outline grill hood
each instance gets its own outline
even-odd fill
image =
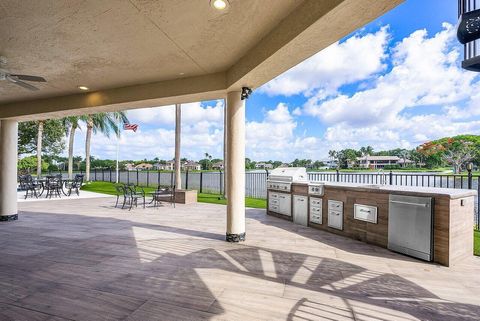
[[[302,167],[280,167],[271,171],[268,180],[271,181],[290,183],[299,182],[308,182],[308,176],[306,170],[306,168]]]

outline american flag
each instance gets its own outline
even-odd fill
[[[136,124],[131,124],[127,122],[124,122],[123,129],[126,130],[131,130],[135,133],[138,128],[138,125]]]

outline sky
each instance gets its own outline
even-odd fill
[[[276,160],[289,162],[297,158],[324,160],[328,158],[328,151],[349,148],[357,149],[370,144],[376,151],[397,148],[413,148],[429,140],[461,134],[480,134],[480,83],[478,74],[461,69],[463,47],[456,41],[457,2],[450,0],[406,0],[406,2],[255,90],[246,103],[246,156],[255,161]],[[123,132],[120,142],[120,159],[172,159],[174,154],[174,106],[160,107],[127,111],[130,122],[140,125],[137,132]],[[207,153],[216,158],[223,158],[223,100],[186,104],[182,105],[182,136],[181,155],[189,159],[199,160]],[[97,158],[116,159],[116,138],[96,134],[92,139],[92,155]],[[74,155],[84,155],[85,128],[75,136]]]

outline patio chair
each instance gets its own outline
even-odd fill
[[[32,197],[38,198],[43,192],[43,185],[34,181],[32,176],[30,175],[25,175],[23,184],[24,184],[24,190],[26,191],[25,198],[26,200],[30,194],[31,198]]]
[[[138,206],[138,199],[143,200],[143,208],[145,208],[145,192],[142,187],[136,186],[132,186],[128,185],[124,187],[126,189],[127,193],[125,194],[127,199],[127,201],[129,201],[130,206],[129,210],[131,210],[133,206],[134,203],[137,208]]]
[[[115,185],[116,195],[117,198],[116,201],[115,207],[117,207],[119,200],[120,196],[124,197],[123,198],[123,202],[122,209],[123,209],[127,201],[127,190],[125,186],[123,185]]]
[[[48,176],[46,177],[45,190],[47,191],[46,196],[46,198],[51,198],[53,194],[54,195],[60,197],[61,197],[61,193],[63,192],[62,185],[62,179],[58,177],[58,175],[55,176]]]
[[[176,191],[175,185],[171,186],[158,186],[154,194],[153,195],[154,207],[156,207],[159,203],[164,201],[169,202],[175,208],[176,199],[175,198],[175,189]]]
[[[71,196],[72,191],[73,189],[76,193],[78,197],[79,195],[79,191],[83,184],[84,175],[78,174],[76,174],[74,180],[72,181],[66,181],[64,185],[67,191],[66,196]]]
[[[20,175],[18,176],[19,186],[19,190],[22,191],[26,191],[27,187],[27,176],[29,175]]]

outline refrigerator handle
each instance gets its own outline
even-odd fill
[[[429,207],[429,204],[421,203],[416,203],[400,201],[391,200],[390,202],[392,203],[408,205],[415,206],[425,207]]]

